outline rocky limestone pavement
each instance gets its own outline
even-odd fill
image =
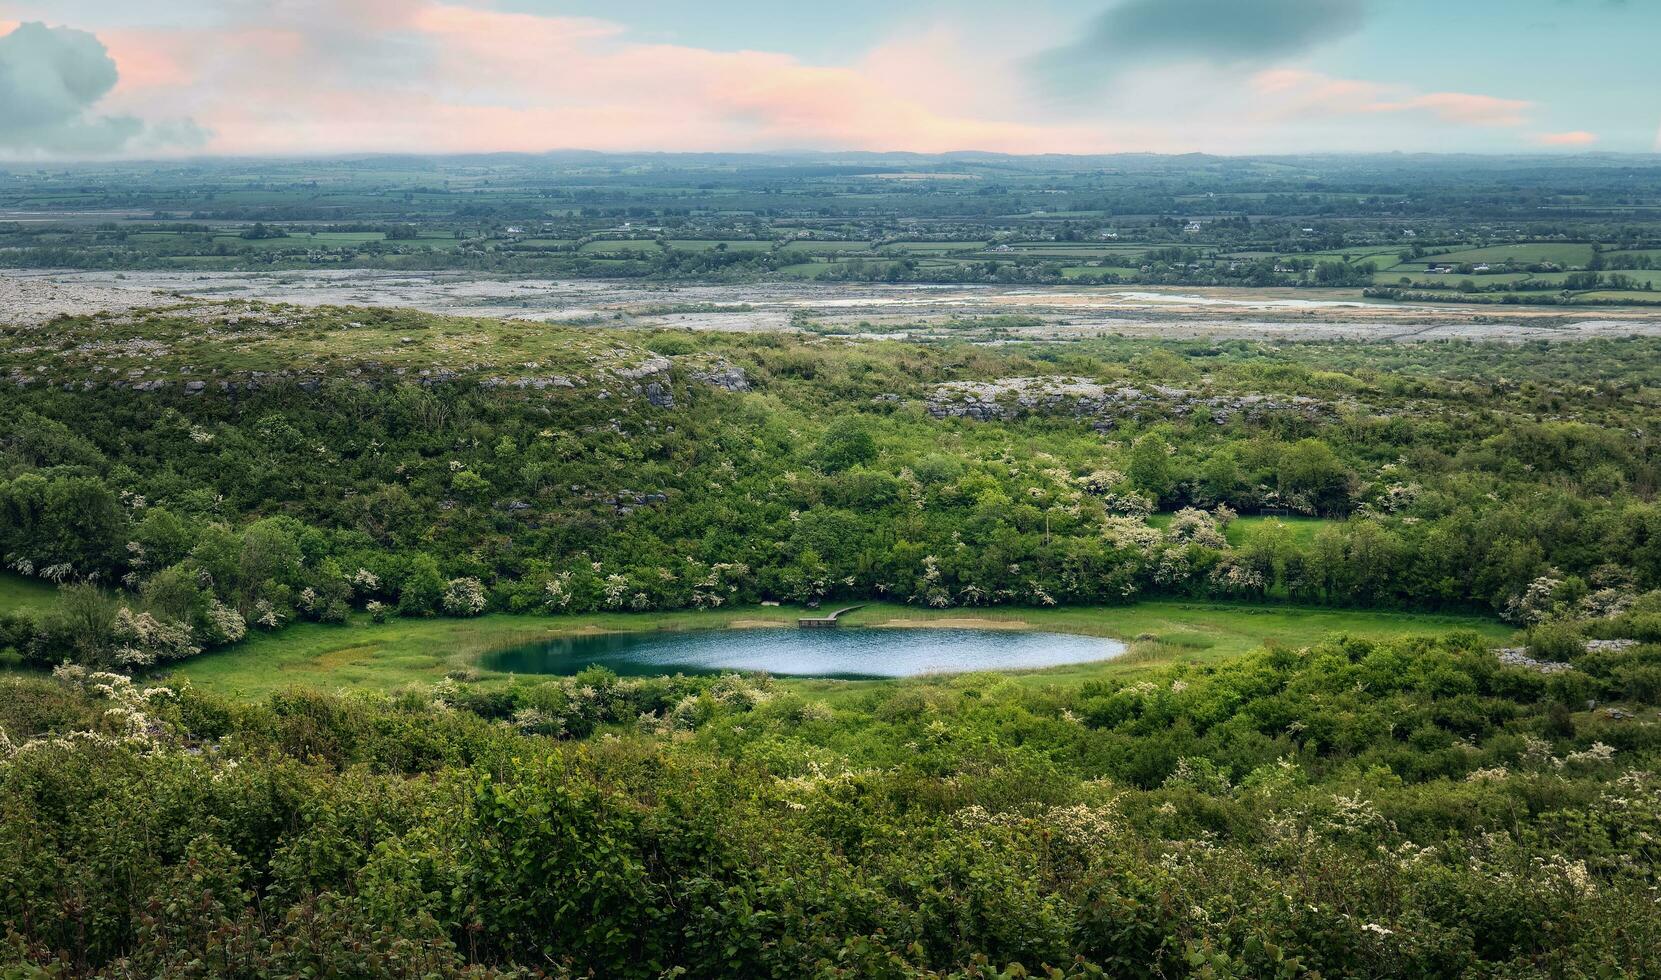
[[[1097,420],[1098,428],[1111,428],[1116,419],[1155,414],[1188,415],[1201,408],[1208,410],[1214,423],[1224,424],[1238,415],[1253,420],[1272,413],[1295,412],[1311,420],[1329,418],[1334,414],[1331,406],[1306,396],[1232,395],[1207,395],[1187,389],[1156,385],[1145,389],[1128,386],[1109,386],[1077,378],[1035,377],[1002,379],[990,382],[949,382],[938,386],[928,398],[927,411],[936,418],[967,418],[981,421],[1006,420],[1027,415],[1064,415]]]
[[[598,369],[592,376],[566,375],[477,376],[486,368],[479,364],[456,367],[390,368],[377,361],[364,362],[344,372],[358,386],[370,385],[377,378],[413,382],[428,387],[476,378],[482,388],[542,392],[558,389],[598,388],[593,397],[608,398],[629,393],[660,409],[676,408],[673,381],[677,361],[647,351],[648,357],[628,366]],[[0,380],[21,387],[39,384],[70,389],[93,390],[104,387],[143,393],[174,391],[196,396],[212,390],[228,393],[246,393],[289,386],[312,392],[319,391],[327,378],[322,372],[286,371],[250,371],[205,378],[190,368],[179,368],[176,374],[164,367],[108,369],[99,364],[91,369],[98,377],[64,381],[47,365],[30,368],[12,366]],[[744,369],[722,359],[707,363],[696,360],[681,369],[688,381],[731,392],[749,392],[753,387]]]
[[[1561,662],[1540,660],[1530,656],[1526,648],[1521,647],[1498,648],[1494,652],[1501,663],[1546,674],[1557,674],[1575,669],[1572,664]],[[1637,645],[1637,641],[1630,639],[1616,639],[1614,640],[1587,640],[1584,645],[1587,653],[1598,653],[1619,652]]]

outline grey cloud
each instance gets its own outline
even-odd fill
[[[141,144],[153,148],[199,145],[203,133],[188,121],[151,128],[135,117],[97,114],[95,105],[112,90],[118,79],[118,68],[101,42],[91,33],[64,27],[48,27],[40,23],[24,23],[0,39],[0,152],[8,155],[95,156],[117,153]]]
[[[1030,65],[1045,81],[1062,85],[1101,83],[1127,68],[1176,62],[1200,62],[1223,67],[1247,66],[1295,55],[1328,41],[1339,39],[1360,29],[1365,19],[1365,0],[1125,0],[1094,18],[1082,40],[1041,53]]]

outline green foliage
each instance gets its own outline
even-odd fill
[[[121,327],[95,319],[60,323],[69,355],[0,354],[7,371],[118,376],[136,369],[111,331],[180,350],[153,368],[249,379],[224,392],[26,384],[0,422],[0,557],[14,570],[53,582],[93,582],[130,611],[191,629],[191,643],[208,649],[238,631],[215,602],[263,632],[303,619],[340,623],[357,610],[409,616],[674,610],[784,601],[897,599],[931,607],[1116,604],[1143,597],[1284,601],[1340,607],[1501,612],[1519,623],[1617,608],[1661,584],[1661,512],[1648,495],[1657,478],[1651,448],[1627,435],[1650,421],[1642,391],[1658,382],[1648,340],[1500,349],[1438,344],[1251,346],[1114,341],[1002,346],[827,342],[811,336],[663,336],[667,357],[641,344],[658,336],[452,320],[404,312],[308,313],[281,329],[249,310],[237,342],[201,339],[198,323],[160,316]],[[1140,397],[1093,406],[1011,394],[1010,381],[1063,371]],[[1247,515],[1225,537],[1188,535],[1167,519],[1185,508]],[[437,355],[419,336],[479,360],[422,385],[407,380]],[[1003,393],[956,418],[938,385],[982,385]],[[38,661],[94,655],[61,631],[42,632]],[[285,365],[333,358],[315,381],[272,379]],[[713,370],[742,372],[749,391],[724,391],[699,380]],[[655,371],[656,396],[631,377],[643,364]]]
[[[825,471],[833,473],[840,472],[875,459],[877,452],[876,443],[862,421],[855,417],[838,418],[827,430],[818,448],[818,458],[820,465]]]
[[[990,674],[865,686],[831,704],[805,699],[764,679],[580,677],[488,687],[452,683],[375,699],[289,692],[249,705],[185,690],[177,697],[66,670],[59,679],[10,680],[1,694],[0,920],[11,937],[0,956],[14,971],[109,976],[515,975],[533,969],[557,976],[1214,976],[1647,975],[1661,968],[1661,918],[1652,899],[1661,835],[1660,745],[1644,723],[1603,712],[1554,721],[1563,708],[1530,671],[1502,666],[1473,634],[1375,643],[1347,639],[1073,687],[1026,687]],[[1595,695],[1611,696],[1631,669],[1657,662],[1653,644],[1606,654],[1580,674]]]

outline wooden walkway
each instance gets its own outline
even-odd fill
[[[799,628],[828,628],[835,627],[838,623],[839,616],[864,607],[862,605],[854,605],[839,609],[823,617],[805,617],[798,620]]]

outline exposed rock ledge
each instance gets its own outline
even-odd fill
[[[1155,385],[1145,389],[1127,386],[1112,387],[1083,379],[1060,377],[1005,378],[989,382],[949,382],[938,386],[928,399],[928,410],[935,418],[966,418],[978,420],[1004,420],[1027,415],[1064,415],[1098,419],[1102,428],[1110,427],[1115,419],[1150,414],[1186,415],[1204,407],[1220,425],[1239,415],[1251,420],[1273,413],[1294,412],[1311,419],[1329,417],[1333,414],[1330,405],[1305,396],[1233,395],[1207,395],[1186,389]]]

